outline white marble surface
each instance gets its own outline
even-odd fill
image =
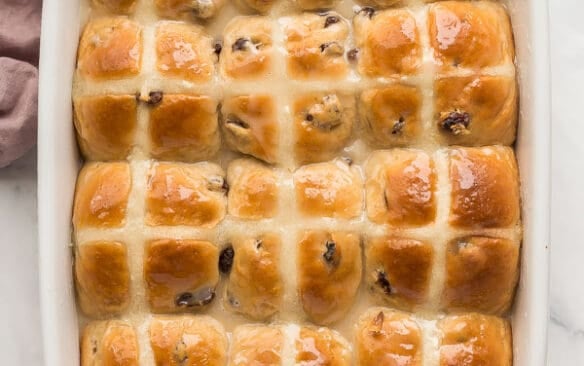
[[[583,222],[582,210],[580,206],[584,204],[584,144],[580,141],[584,135],[584,122],[581,109],[584,102],[584,27],[581,16],[584,5],[580,0],[551,0],[551,33],[553,76],[553,193],[551,313],[549,340],[549,366],[584,365],[584,287],[581,282],[584,277],[584,243],[580,232]],[[0,346],[1,364],[15,366],[33,366],[42,364],[39,311],[36,235],[36,169],[35,156],[33,151],[7,169],[0,169]]]

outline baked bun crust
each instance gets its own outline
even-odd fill
[[[353,303],[361,280],[362,262],[359,236],[353,233],[345,232],[330,232],[313,230],[302,233],[297,246],[298,250],[297,266],[298,270],[298,289],[301,303],[304,310],[310,320],[318,324],[331,324],[341,319],[348,311]]]
[[[342,78],[348,74],[348,65],[345,59],[345,45],[349,32],[348,22],[339,15],[333,12],[328,12],[321,14],[306,13],[291,18],[285,27],[287,58],[287,66],[288,74],[292,79],[305,80],[313,80],[318,79],[322,80]]]
[[[153,318],[149,328],[150,340],[156,366],[197,366],[201,365],[212,366],[225,366],[227,359],[227,337],[221,324],[212,318],[205,316],[158,316]]]
[[[367,140],[374,146],[380,148],[386,148],[410,145],[422,134],[421,116],[422,94],[418,87],[401,84],[393,84],[383,87],[362,91],[359,102],[359,115]]]
[[[294,123],[295,144],[294,149],[296,161],[301,164],[320,162],[339,156],[345,146],[350,142],[355,118],[355,101],[353,96],[333,92],[329,93],[316,93],[300,96],[294,103]]]
[[[504,319],[478,314],[463,314],[465,315],[450,316],[438,322],[439,330],[441,334],[440,353],[440,366],[464,365],[469,366],[489,365],[512,366],[511,329],[509,323]]]
[[[219,251],[215,245],[207,241],[189,240],[159,239],[152,240],[146,245],[144,261],[144,278],[148,302],[152,311],[156,313],[170,313],[196,311],[211,303],[215,297],[215,288],[219,280],[219,274],[217,266]]]
[[[248,95],[230,98],[223,103],[222,112],[223,117],[222,126],[226,143],[232,150],[253,156],[269,163],[273,163],[277,161],[279,128],[277,120],[276,109],[274,98],[268,95]]]
[[[132,182],[129,165],[123,162],[114,162],[110,163],[90,163],[85,165],[80,172],[77,180],[73,216],[73,222],[75,230],[87,228],[115,228],[122,227],[126,220],[126,210]]]
[[[440,134],[440,139],[445,145],[481,146],[493,144],[510,145],[515,141],[517,124],[518,99],[516,82],[513,77],[499,76],[466,76],[464,77],[446,77],[437,79],[434,84],[435,101],[434,106],[435,111],[434,122]]]
[[[497,66],[503,64],[511,64],[514,56],[514,50],[509,19],[503,6],[494,2],[484,1],[476,2],[444,1],[429,6],[428,25],[431,46],[440,72],[446,72],[462,68],[477,70],[486,67]]]
[[[92,6],[98,9],[102,9],[112,13],[119,14],[124,14],[124,15],[133,13],[135,9],[136,0],[92,0]]]
[[[247,16],[243,17],[236,17],[229,22],[224,31],[223,46],[220,57],[221,69],[222,76],[228,79],[246,80],[255,79],[268,76],[272,68],[272,54],[273,52],[272,25],[270,21],[264,17],[256,16],[254,17]]]
[[[518,224],[520,213],[519,181],[516,161],[512,148],[495,146],[480,148],[457,148],[449,151],[449,164],[450,180],[452,185],[451,206],[449,221],[451,225],[455,227],[472,229],[485,228],[499,228],[512,227]]]
[[[339,2],[339,0],[295,0],[296,4],[303,10],[318,10],[329,9],[335,7]]]
[[[139,24],[124,17],[106,17],[93,20],[87,24],[81,36],[78,51],[77,67],[79,74],[83,77],[98,81],[106,79],[117,79],[135,76],[141,71],[142,55],[142,30]]]
[[[328,217],[344,219],[356,218],[361,212],[363,205],[363,184],[362,179],[356,167],[352,166],[345,161],[339,159],[332,162],[320,163],[303,166],[294,173],[294,182],[296,193],[296,200],[300,213],[309,217]]]
[[[503,315],[509,308],[513,299],[518,277],[519,251],[520,247],[519,243],[500,238],[474,236],[455,239],[449,243],[446,254],[446,281],[442,299],[443,306],[450,311],[479,311],[487,313]]]
[[[436,175],[432,158],[426,153],[420,150],[404,149],[392,149],[394,150],[374,152],[370,157],[365,167],[367,179],[366,183],[367,211],[370,220],[380,224],[385,223],[399,227],[413,227],[427,225],[433,222],[436,217],[436,201],[434,193],[436,189]]]
[[[159,74],[165,77],[172,78],[177,78],[188,81],[198,83],[207,82],[211,80],[214,72],[214,64],[216,60],[216,55],[214,54],[213,39],[208,35],[202,27],[185,23],[171,22],[160,22],[156,31],[156,69]]]
[[[139,349],[138,342],[135,330],[128,324],[124,322],[115,320],[103,321],[93,322],[89,324],[84,328],[81,341],[81,366],[139,366]]]
[[[134,95],[99,95],[74,98],[74,121],[77,134],[77,140],[83,155],[88,160],[98,161],[117,160],[123,160],[129,155],[133,147],[137,125],[137,102]]]
[[[190,20],[194,18],[204,20],[212,18],[218,15],[225,3],[225,0],[154,0],[154,2],[158,15],[162,17],[174,19],[185,19]]]
[[[270,11],[274,4],[278,0],[232,0],[236,5],[245,12],[260,13],[266,13]]]
[[[75,265],[75,271],[76,287],[79,304],[84,314],[96,318],[119,314],[128,308],[130,296],[130,277],[126,247],[123,243],[110,241],[95,241],[76,246]]]
[[[157,159],[190,162],[213,158],[220,148],[220,137],[218,123],[217,102],[208,96],[177,94],[163,94],[162,100],[154,106],[150,107],[149,132],[151,153],[152,157]]]
[[[278,178],[276,172],[269,167],[252,159],[239,159],[230,163],[227,175],[227,179],[229,187],[228,202],[228,210],[229,214],[239,218],[253,220],[272,218],[278,213],[278,201],[279,191]]]
[[[307,327],[300,327],[299,336],[296,340],[295,344],[296,350],[296,365],[318,365],[341,366],[348,366],[352,364],[352,354],[348,342],[336,332],[327,328]]]
[[[408,9],[393,9],[375,12],[361,11],[353,19],[356,45],[359,51],[358,58],[358,70],[364,77],[397,77],[401,75],[413,75],[420,71],[422,63],[422,48],[420,44],[418,27],[413,14]]]
[[[236,328],[233,333],[230,351],[230,361],[229,366],[247,366],[251,365],[258,366],[280,366],[282,361],[282,352],[284,340],[284,335],[279,327],[272,326],[250,325],[244,325]]]
[[[226,209],[226,188],[224,174],[219,166],[209,163],[187,164],[165,163],[155,163],[148,173],[148,182],[146,194],[146,224],[150,226],[177,226],[184,225],[211,228],[224,218]]]
[[[366,245],[366,265],[365,278],[368,288],[373,292],[378,302],[388,304],[393,307],[410,310],[420,305],[424,305],[428,300],[429,291],[434,261],[434,250],[432,244],[413,239],[386,236],[370,238]]]
[[[409,314],[384,308],[373,308],[361,316],[357,324],[355,339],[355,346],[357,354],[357,365],[362,366],[397,365],[421,366],[423,357],[422,346],[422,333],[420,327]]]
[[[282,299],[283,289],[280,267],[281,240],[278,235],[268,233],[254,237],[240,237],[232,239],[233,262],[229,275],[224,298],[225,307],[235,312],[243,314],[254,320],[267,320],[279,311]]]

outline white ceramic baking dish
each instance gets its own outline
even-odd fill
[[[74,188],[79,162],[72,122],[71,89],[79,31],[79,0],[45,0],[43,8],[40,66],[38,157],[38,192],[40,279],[45,365],[56,366],[78,366],[78,329],[72,276],[70,240],[71,234],[70,220]],[[515,308],[512,316],[515,366],[538,366],[546,364],[546,352],[548,309],[548,292],[550,156],[550,116],[548,34],[548,0],[507,0],[514,28],[521,90],[521,111],[517,150],[522,179],[523,217],[525,228],[522,256],[521,276]]]

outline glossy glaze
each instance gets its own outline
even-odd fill
[[[365,11],[357,14],[353,21],[355,29],[356,44],[359,49],[359,57],[358,70],[362,75],[372,77],[395,77],[399,75],[410,75],[418,72],[422,63],[422,51],[418,27],[412,13],[405,9],[393,9],[376,12],[370,17]]]
[[[365,90],[360,96],[359,102],[360,122],[366,133],[366,137],[375,147],[388,148],[399,146],[405,146],[412,143],[422,132],[421,119],[422,93],[418,87],[401,84],[393,84],[385,87]]]
[[[74,121],[80,148],[84,156],[88,160],[100,161],[109,160],[123,160],[130,154],[134,141],[137,124],[137,103],[134,95],[102,95],[74,98]]]
[[[326,161],[340,155],[343,148],[350,143],[355,117],[355,101],[353,96],[347,94],[333,93],[315,93],[302,96],[294,101],[294,133],[295,141],[294,152],[296,160],[299,164],[303,164]]]
[[[84,166],[79,175],[77,182],[73,214],[73,223],[76,230],[84,228],[112,228],[124,226],[129,193],[132,185],[129,164],[122,162],[114,162],[112,163],[91,163]]]
[[[136,332],[131,326],[122,321],[110,320],[112,321],[93,322],[86,326],[83,332],[81,343],[81,366],[139,366],[139,347]]]
[[[356,331],[355,342],[358,366],[378,366],[382,365],[401,366],[421,366],[423,355],[422,349],[423,345],[421,329],[414,319],[408,314],[384,308],[373,308],[363,315],[359,320]]]
[[[278,209],[279,185],[278,187],[276,173],[271,168],[252,159],[239,159],[230,163],[228,170],[227,178],[229,186],[228,203],[228,211],[230,215],[245,219],[258,219],[271,218],[277,215]]]
[[[232,344],[230,348],[230,357],[229,366],[280,366],[282,361],[282,351],[284,340],[284,335],[279,327],[264,326],[260,325],[245,325],[239,327],[234,330],[232,338]]]
[[[310,320],[318,324],[331,324],[341,319],[348,311],[353,304],[361,279],[362,266],[361,257],[360,239],[357,234],[346,232],[306,231],[300,234],[297,249],[298,292],[304,311],[308,316]]]
[[[427,225],[433,222],[436,216],[436,200],[435,196],[436,184],[436,175],[433,161],[425,152],[418,150],[397,149],[393,150],[377,152],[372,155],[366,164],[367,211],[369,219],[377,223],[388,223],[392,225],[402,227]]]
[[[84,314],[96,318],[118,314],[125,310],[129,304],[130,294],[130,275],[126,247],[123,243],[107,241],[84,243],[76,248],[75,263],[75,273],[76,287],[79,304]]]
[[[361,212],[363,204],[363,183],[360,175],[355,167],[350,167],[345,161],[338,160],[331,162],[314,164],[303,166],[294,173],[294,182],[296,193],[296,198],[299,211],[306,216],[315,217],[328,217],[349,219],[357,217]]]
[[[227,339],[223,328],[220,323],[211,318],[205,316],[193,317],[180,316],[174,317],[161,317],[153,317],[149,330],[150,340],[156,366],[223,366],[227,360]]]
[[[279,129],[279,124],[277,118],[276,107],[274,97],[267,95],[247,95],[230,98],[224,101],[222,108],[222,127],[227,145],[233,150],[250,155],[270,163],[274,163],[277,158],[277,148]]]
[[[213,300],[215,296],[215,288],[219,280],[219,274],[217,266],[219,254],[218,248],[208,241],[160,239],[150,241],[145,248],[143,273],[146,290],[147,299],[152,311],[158,313],[170,313],[177,312],[198,311]],[[185,298],[184,294],[189,294]]]
[[[300,328],[299,337],[295,340],[296,353],[296,366],[350,366],[352,357],[351,352],[345,340],[335,332],[327,328],[305,327]]]
[[[483,148],[458,148],[450,151],[450,179],[452,186],[450,219],[450,224],[457,227],[474,228],[486,228],[507,227],[517,224],[519,217],[519,208],[520,204],[517,167],[512,149],[505,147],[487,147]]]
[[[344,77],[348,72],[348,65],[344,57],[346,40],[349,34],[349,29],[347,21],[334,13],[330,12],[322,15],[307,13],[290,18],[284,29],[286,36],[287,64],[288,74],[291,78],[301,80],[330,79]],[[326,19],[331,16],[339,17],[339,21],[326,27]]]
[[[210,81],[214,72],[214,65],[216,58],[213,48],[213,41],[211,37],[206,34],[205,30],[201,27],[185,23],[167,22],[163,22],[158,25],[156,32],[156,69],[163,77],[177,78],[188,81],[201,83]]]
[[[505,319],[476,314],[468,314],[448,317],[438,323],[441,334],[440,353],[440,366],[481,366],[488,365],[511,366],[512,362],[511,337],[511,331],[509,323]]]
[[[227,78],[242,80],[256,79],[260,77],[265,77],[271,75],[272,63],[273,44],[272,35],[272,25],[270,21],[264,17],[237,17],[233,19],[227,24],[223,34],[223,46],[220,59],[222,75]]]
[[[514,55],[509,22],[504,9],[501,5],[491,2],[469,2],[445,1],[430,6],[428,18],[428,26],[430,37],[430,42],[439,71],[447,71],[461,67],[475,69],[491,66],[499,65],[510,60]]]
[[[92,21],[85,27],[79,44],[77,68],[82,77],[98,80],[111,79],[135,76],[140,72],[142,61],[142,31],[139,24],[124,17],[104,17]]]
[[[213,227],[224,218],[226,207],[226,192],[224,186],[224,174],[220,167],[209,163],[193,164],[189,165],[185,164],[157,163],[149,170],[146,197],[146,224],[152,226],[171,225],[169,226],[184,225],[206,227]]]
[[[215,156],[220,147],[220,138],[218,125],[217,102],[206,96],[179,94],[164,94],[162,101],[149,109],[150,114],[148,131],[150,139],[152,157],[157,159],[166,160],[185,161],[189,162],[208,159]]]
[[[446,279],[442,300],[443,306],[449,311],[478,311],[500,315],[508,310],[513,298],[518,277],[519,243],[504,239],[474,236],[457,239],[449,243],[446,254]]]
[[[224,298],[225,307],[235,312],[243,314],[254,320],[266,320],[279,311],[282,299],[283,285],[280,270],[281,239],[277,234],[265,234],[254,237],[238,237],[231,240],[235,254],[232,267],[229,275]]]
[[[370,238],[367,243],[366,256],[366,267],[365,278],[368,287],[376,296],[378,303],[391,305],[397,308],[411,310],[417,305],[424,305],[428,300],[428,295],[434,262],[434,250],[431,244],[422,241],[411,239],[388,236]]]

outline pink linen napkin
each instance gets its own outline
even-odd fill
[[[29,150],[36,143],[38,65],[41,7],[41,0],[0,0],[0,167],[6,166]]]

